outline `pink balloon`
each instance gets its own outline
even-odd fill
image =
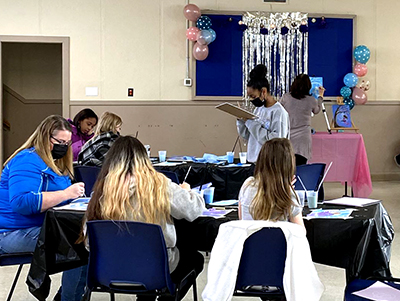
[[[365,64],[357,63],[354,67],[354,72],[357,76],[362,77],[366,75],[368,70],[367,66]]]
[[[185,6],[183,11],[185,18],[191,21],[195,22],[201,16],[201,12],[198,6],[197,6],[193,4],[189,4]]]
[[[354,87],[353,90],[352,94],[352,98],[356,104],[361,105],[365,104],[367,101],[367,94],[361,89],[357,87]]]
[[[186,31],[186,35],[187,39],[189,39],[191,41],[196,41],[197,39],[197,35],[200,31],[200,29],[196,27],[189,27]]]
[[[207,45],[202,45],[197,42],[194,44],[193,51],[193,55],[195,59],[201,61],[207,58],[208,54],[209,54],[209,50]]]

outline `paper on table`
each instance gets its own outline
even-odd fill
[[[165,161],[167,162],[164,162],[153,164],[155,166],[175,166],[183,164],[186,164],[183,162],[171,162]]]
[[[363,198],[341,197],[343,198],[333,199],[335,200],[324,201],[324,204],[340,205],[353,206],[358,207],[362,207],[374,204],[380,203],[382,201],[378,200],[365,198]]]
[[[400,300],[400,291],[386,284],[379,281],[378,281],[374,283],[374,284],[363,290],[358,291],[351,294],[353,294],[371,300],[379,301],[383,300],[388,301],[395,301]]]
[[[53,207],[54,210],[71,210],[82,211],[86,211],[88,206],[88,203],[84,202],[72,202],[66,205],[57,207]]]
[[[354,209],[316,209],[318,210],[314,210],[304,218],[309,219],[318,218],[331,219],[345,219],[352,218],[350,216]]]
[[[238,205],[238,200],[233,199],[231,200],[226,200],[214,202],[209,204],[211,206],[223,206],[221,207],[227,206],[231,206]]]
[[[209,209],[204,211],[203,212],[201,216],[206,217],[222,218],[223,217],[227,214],[233,211],[234,209],[223,210],[219,210],[212,208]]]
[[[246,164],[238,163],[236,164],[230,164],[222,166],[220,167],[248,167],[252,165],[247,163]]]

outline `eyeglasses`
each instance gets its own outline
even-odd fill
[[[60,140],[56,138],[53,136],[50,137],[59,143],[58,144],[64,145],[71,146],[72,142],[73,141],[66,141]]]

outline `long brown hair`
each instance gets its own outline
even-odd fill
[[[48,166],[58,175],[70,175],[70,172],[73,172],[73,161],[72,148],[70,145],[68,148],[67,154],[61,159],[54,160],[51,153],[51,143],[50,138],[60,131],[64,130],[72,132],[71,127],[66,119],[58,115],[51,115],[44,119],[39,125],[34,132],[23,145],[16,150],[5,162],[4,166],[22,150],[34,147],[36,152],[46,164]]]
[[[86,220],[127,220],[138,221],[163,225],[171,219],[170,214],[170,204],[168,192],[168,179],[163,175],[154,169],[148,157],[146,149],[138,139],[130,136],[122,136],[115,141],[107,154],[106,158],[94,187],[94,192],[89,203],[86,213]]]
[[[291,196],[294,190],[291,184],[295,172],[294,153],[290,141],[285,138],[276,138],[268,141],[263,145],[259,154],[256,164],[254,176],[254,183],[249,183],[258,185],[258,189],[250,207],[250,213],[255,220],[277,220],[286,219],[291,216],[291,209],[293,202]]]

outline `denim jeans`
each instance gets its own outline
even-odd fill
[[[84,266],[69,270],[63,272],[62,278],[61,297],[61,301],[80,301],[82,297],[86,283],[87,271],[88,266],[86,265]]]
[[[41,227],[34,227],[30,228],[22,229],[0,233],[0,254],[10,253],[29,252],[33,252],[35,248],[38,237],[40,233]]]

